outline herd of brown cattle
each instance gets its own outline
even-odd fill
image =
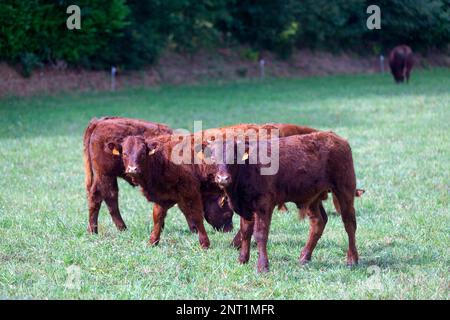
[[[357,189],[351,149],[347,141],[332,132],[324,132],[308,127],[289,124],[244,124],[202,131],[199,151],[196,135],[184,136],[191,146],[190,161],[179,164],[172,161],[171,156],[180,141],[173,139],[174,131],[166,125],[141,120],[117,117],[104,117],[91,120],[84,134],[84,157],[89,215],[88,232],[98,233],[98,216],[101,205],[104,200],[118,230],[126,230],[126,225],[121,216],[118,203],[119,192],[117,178],[122,178],[133,186],[140,186],[147,200],[153,202],[153,228],[150,238],[150,244],[154,245],[159,242],[167,211],[176,204],[186,218],[190,231],[198,233],[200,245],[206,249],[211,245],[203,223],[204,219],[217,230],[228,232],[233,229],[232,219],[234,212],[240,216],[240,228],[232,242],[235,247],[240,248],[239,262],[244,263],[249,261],[251,237],[255,239],[258,249],[258,272],[268,271],[267,243],[272,214],[276,207],[286,210],[284,203],[295,202],[301,217],[308,217],[310,221],[309,238],[300,255],[301,265],[310,261],[314,249],[323,232],[328,219],[322,203],[331,192],[336,210],[341,215],[348,237],[347,265],[358,264],[358,255],[355,236],[356,224],[354,198],[362,195],[365,190]],[[388,60],[396,82],[408,81],[413,64],[412,51],[408,46],[398,46],[392,50]],[[262,175],[261,171],[266,164],[260,161],[250,162],[248,158],[262,148],[269,153],[277,152],[279,167],[275,175]],[[274,139],[241,140],[225,138],[230,130],[259,133],[277,131],[277,148],[273,150]],[[212,141],[205,138],[213,136],[224,138]]]
[[[127,228],[120,214],[118,203],[118,176],[134,186],[140,186],[145,197],[153,203],[153,227],[149,243],[153,245],[159,242],[167,211],[176,204],[186,218],[190,230],[198,233],[200,245],[207,249],[210,244],[203,222],[204,217],[215,229],[227,232],[232,230],[232,216],[235,211],[241,218],[240,229],[231,243],[241,250],[239,261],[243,264],[249,260],[250,240],[253,234],[259,249],[258,271],[268,271],[268,261],[266,248],[271,217],[275,207],[283,208],[285,202],[294,202],[299,209],[300,215],[310,217],[310,236],[300,258],[301,264],[310,261],[313,250],[322,233],[328,218],[322,203],[331,191],[336,209],[341,215],[349,238],[348,265],[356,264],[358,259],[355,241],[356,222],[353,204],[354,197],[362,194],[363,190],[357,189],[350,147],[346,141],[331,132],[322,132],[312,128],[290,124],[245,124],[203,131],[199,150],[195,149],[196,135],[187,136],[187,141],[192,144],[191,162],[175,164],[170,157],[175,146],[181,142],[173,138],[173,131],[166,125],[134,119],[115,117],[106,117],[91,120],[84,134],[84,156],[89,214],[88,232],[98,233],[98,216],[101,203],[105,201],[114,223],[120,231]],[[263,163],[249,163],[248,159],[234,162],[213,161],[221,157],[242,156],[233,152],[235,145],[243,141],[225,140],[225,134],[231,130],[246,132],[269,132],[277,130],[279,135],[279,155],[280,167],[276,175],[263,175],[259,173]],[[251,154],[262,144],[266,143],[265,149],[270,153],[272,139],[251,141],[247,139],[244,146],[245,154]],[[206,137],[224,135],[224,140],[209,141]],[[229,150],[221,155],[217,150]],[[205,157],[209,157],[209,162],[203,161]]]

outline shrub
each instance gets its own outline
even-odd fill
[[[67,14],[65,9],[74,2],[70,0],[53,1],[49,0],[1,0],[0,5],[0,59],[12,62],[23,62],[28,60],[23,58],[23,54],[32,55],[42,62],[49,62],[59,60],[64,60],[72,64],[76,64],[86,59],[93,57],[103,50],[107,50],[107,46],[111,39],[118,36],[118,32],[125,26],[125,18],[128,13],[128,9],[123,0],[80,0],[76,3],[81,7],[81,30],[68,30],[66,26]],[[30,64],[22,69],[28,69]]]
[[[223,32],[232,34],[240,43],[248,44],[258,50],[263,49],[271,50],[280,53],[288,51],[293,47],[295,36],[297,29],[294,20],[293,10],[296,0],[262,0],[258,1],[248,0],[232,0],[228,2],[228,11],[231,18],[226,20],[219,21],[218,26]]]
[[[25,77],[30,77],[33,69],[37,67],[42,65],[41,61],[40,61],[39,57],[32,53],[25,53],[20,55],[19,61],[22,67],[22,75]]]

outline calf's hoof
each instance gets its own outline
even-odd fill
[[[349,267],[353,267],[358,265],[358,256],[356,256],[348,254],[347,257],[347,266]]]
[[[238,260],[240,264],[244,264],[248,263],[249,259],[249,256],[247,255],[240,254]]]
[[[201,248],[206,250],[209,249],[210,245],[210,244],[209,240],[204,240],[200,241]]]
[[[265,273],[269,272],[269,262],[267,258],[268,257],[258,257],[257,268],[258,273]]]
[[[269,268],[268,265],[259,266],[259,264],[257,268],[258,273],[267,273],[269,272]]]
[[[306,251],[303,251],[301,255],[299,261],[300,265],[304,265],[308,264],[311,260],[311,256],[312,256],[310,252]]]
[[[98,227],[96,226],[88,226],[87,230],[88,234],[98,234]]]
[[[159,243],[160,239],[150,239],[149,241],[149,245],[152,246],[157,246]]]
[[[356,267],[358,265],[358,261],[356,260],[347,260],[347,267],[352,268],[352,267]]]
[[[127,228],[126,225],[121,225],[117,226],[118,231],[123,232],[121,231],[126,231]]]
[[[310,264],[311,259],[309,259],[305,257],[301,257],[299,260],[299,264],[303,266],[308,264],[309,262]]]

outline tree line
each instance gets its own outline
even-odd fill
[[[379,54],[396,44],[405,43],[420,51],[447,48],[450,41],[450,0],[376,0],[320,0],[74,0],[1,0],[0,5],[0,60],[21,65],[25,76],[34,68],[42,64],[63,61],[69,65],[95,69],[108,68],[112,65],[127,69],[138,69],[156,62],[161,53],[167,48],[190,54],[201,48],[230,47],[244,45],[257,53],[263,50],[275,52],[280,58],[287,58],[295,48],[304,48],[334,51],[350,50],[367,54]],[[81,8],[81,30],[68,30],[66,26],[67,7],[74,4]],[[381,10],[381,30],[369,30],[366,25],[368,15],[365,9],[372,4],[378,5]]]

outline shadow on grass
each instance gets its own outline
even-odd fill
[[[424,267],[435,264],[436,256],[428,252],[418,251],[416,246],[408,243],[397,243],[390,245],[377,244],[368,248],[359,248],[360,259],[358,265],[354,268],[367,268],[371,266],[376,266],[382,269],[389,269],[393,271],[399,271],[404,272],[408,271],[411,267],[416,266]],[[345,265],[346,254],[347,250],[347,242],[343,243],[328,239],[321,239],[316,248],[321,250],[335,253],[339,249],[342,253],[342,257],[338,264]],[[301,250],[306,242],[306,237],[304,242],[280,241],[273,241],[269,249],[273,252],[288,247],[297,249],[296,252],[300,255]],[[334,268],[337,264],[335,258],[331,261],[319,260],[315,259],[314,254],[312,260],[307,266],[311,269],[318,270],[325,268]],[[292,255],[288,254],[281,258],[285,260],[292,260]]]

